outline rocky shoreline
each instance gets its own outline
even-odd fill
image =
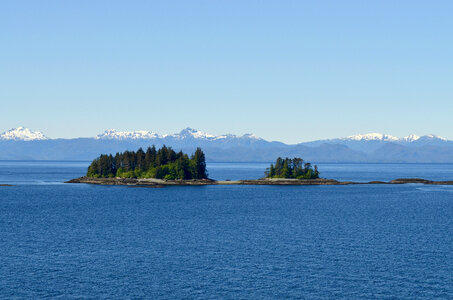
[[[80,183],[100,185],[120,185],[136,187],[152,187],[177,186],[192,186],[215,185],[306,185],[310,186],[317,185],[352,185],[375,184],[408,184],[445,185],[453,185],[453,181],[434,181],[416,178],[406,178],[396,179],[388,182],[382,181],[359,182],[345,181],[339,181],[331,179],[267,179],[247,180],[225,181],[218,181],[209,179],[195,180],[174,180],[152,179],[118,178],[92,178],[84,176],[82,177],[70,180],[64,183]]]

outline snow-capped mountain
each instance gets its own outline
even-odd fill
[[[430,135],[425,135],[419,138],[418,140],[433,140],[444,141],[448,141],[448,139],[447,138],[432,134],[428,134]]]
[[[218,135],[218,136],[207,133],[188,127],[179,132],[175,134],[169,135],[168,136],[179,140],[186,139],[194,139],[210,141],[228,140],[237,139],[264,140],[261,138],[253,134],[245,134],[241,136],[230,134]]]
[[[139,139],[150,139],[161,138],[162,136],[150,131],[118,131],[114,129],[109,129],[100,134],[95,137],[95,139],[110,139],[123,140],[130,139],[134,140]]]
[[[190,138],[196,139],[213,140],[219,137],[216,136],[211,134],[210,134],[194,129],[187,127],[180,132],[175,134],[169,135],[170,137],[181,140],[182,139],[188,139],[186,138],[192,139]]]
[[[366,134],[362,134],[354,135],[343,138],[340,139],[344,140],[361,141],[397,141],[400,139],[394,136],[380,133],[368,133]]]
[[[410,135],[402,138],[401,140],[405,142],[414,142],[420,139],[420,136],[413,134]]]
[[[0,140],[6,140],[25,141],[47,140],[48,138],[41,132],[37,131],[33,131],[28,128],[22,127],[23,126],[20,127],[11,129],[7,131],[2,133],[0,136]]]
[[[448,146],[452,146],[453,142],[447,140],[446,138],[432,134],[428,135],[420,136],[413,134],[400,138],[395,136],[381,133],[368,133],[364,134],[359,134],[341,138],[340,138],[301,143],[304,145],[314,147],[324,144],[340,145],[344,145],[355,151],[358,151],[366,153],[371,153],[386,145],[399,145],[412,148],[426,146],[438,146],[443,147]]]
[[[254,134],[246,133],[248,134],[244,134],[241,138],[245,138],[259,140],[264,140],[263,138],[259,137]]]
[[[340,138],[340,140],[359,141],[372,141],[395,142],[415,142],[421,140],[430,140],[447,141],[447,139],[443,137],[432,134],[420,136],[413,134],[400,138],[391,135],[379,133],[368,133],[366,134],[361,134],[349,136],[344,138]]]
[[[95,139],[122,140],[137,140],[141,139],[146,140],[155,140],[157,139],[174,140],[180,141],[185,140],[214,141],[237,139],[264,140],[261,138],[253,134],[245,134],[241,136],[230,134],[218,135],[218,136],[201,131],[188,127],[178,133],[170,134],[158,134],[154,132],[142,130],[138,131],[118,131],[114,129],[110,129],[96,136]]]
[[[420,141],[448,141],[446,138],[432,134],[420,136],[413,134],[400,138],[391,135],[379,133],[369,133],[365,134],[361,134],[349,136],[344,138],[328,140],[329,141],[336,141],[340,140],[347,141],[360,141],[364,142],[371,141],[387,142],[406,143],[410,143]]]

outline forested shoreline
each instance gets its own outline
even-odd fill
[[[136,151],[127,151],[113,155],[111,154],[104,154],[93,160],[87,171],[87,177],[100,178],[112,178],[116,177],[123,178],[148,178],[167,179],[171,180],[180,179],[186,180],[191,179],[206,179],[208,176],[206,168],[205,155],[201,149],[198,147],[193,155],[189,156],[181,151],[176,153],[171,147],[164,146],[157,150],[155,146],[149,147],[144,151],[141,147]]]

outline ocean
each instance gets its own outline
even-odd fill
[[[418,185],[284,186],[181,186],[158,188],[137,188],[121,186],[96,186],[80,184],[63,184],[66,180],[84,175],[89,162],[0,161],[0,182],[15,185],[0,188],[0,298],[37,298],[181,299],[453,299],[453,187]],[[369,181],[412,177],[436,180],[453,180],[453,164],[318,164],[322,177],[340,180]],[[207,165],[210,177],[216,179],[254,179],[262,177],[267,163],[212,163]]]

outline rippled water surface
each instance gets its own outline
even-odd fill
[[[127,298],[208,298],[247,299],[251,298],[358,299],[453,299],[453,186],[398,185],[322,186],[228,186],[137,188],[61,184],[64,180],[83,175],[88,162],[4,162],[0,163],[0,183],[12,183],[14,187],[0,187],[0,298]],[[400,177],[419,177],[444,181],[453,178],[453,165],[426,165],[320,164],[323,177],[345,180],[388,180]],[[259,178],[267,164],[208,164],[210,176],[217,179]]]

